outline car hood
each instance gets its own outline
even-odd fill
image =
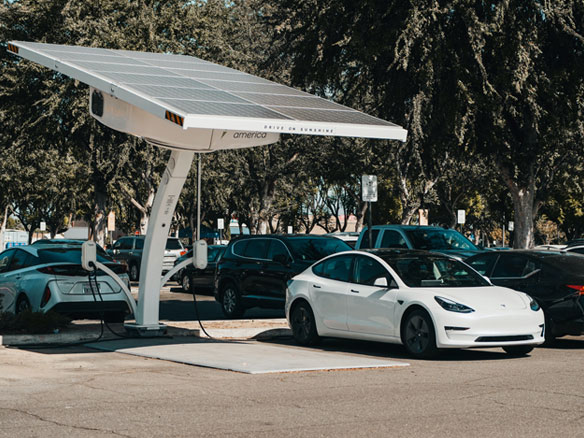
[[[423,288],[436,296],[447,298],[470,307],[476,310],[500,310],[504,309],[513,310],[527,309],[529,303],[527,297],[523,294],[504,287],[492,286],[484,286],[486,287],[458,288]]]

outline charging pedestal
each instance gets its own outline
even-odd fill
[[[138,304],[135,323],[125,323],[125,329],[134,334],[151,336],[162,335],[166,333],[166,325],[159,323],[159,307],[162,267],[164,252],[171,222],[182,188],[190,170],[194,155],[194,151],[185,151],[173,150],[163,175],[161,183],[156,194],[145,240],[143,254],[140,271]]]

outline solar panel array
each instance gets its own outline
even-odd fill
[[[9,46],[15,47],[19,55],[58,70],[60,66],[67,66],[67,74],[99,89],[104,83],[110,83],[136,97],[136,102],[130,102],[139,106],[142,99],[185,117],[194,116],[211,116],[261,119],[269,122],[287,121],[318,122],[329,124],[366,125],[378,128],[390,128],[394,136],[405,138],[405,130],[394,124],[338,104],[328,100],[242,72],[190,56],[152,53],[25,42],[11,42]],[[379,138],[391,138],[387,134]]]

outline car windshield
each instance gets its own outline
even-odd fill
[[[183,248],[181,245],[179,240],[177,239],[167,239],[166,246],[166,250],[182,250]]]
[[[477,250],[476,246],[462,235],[454,230],[417,229],[404,231],[412,243],[415,249],[430,250]]]
[[[81,248],[70,248],[56,246],[53,248],[39,249],[38,253],[40,264],[57,263],[70,263],[81,264]],[[101,263],[109,263],[113,261],[109,256],[99,253],[97,255],[97,261]]]
[[[348,251],[352,249],[349,245],[340,239],[332,238],[313,238],[307,237],[305,238],[295,238],[287,239],[286,242],[294,258],[303,261],[316,261],[331,254],[343,251]]]
[[[461,287],[490,286],[489,282],[465,264],[457,260],[438,256],[429,256],[414,255],[397,257],[391,256],[382,256],[383,259],[392,267],[408,287]]]

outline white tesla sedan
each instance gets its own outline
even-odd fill
[[[335,254],[316,263],[289,281],[286,296],[286,315],[296,341],[302,345],[313,345],[323,336],[347,338],[403,344],[409,353],[415,357],[428,358],[435,356],[441,348],[502,347],[509,355],[520,356],[528,354],[535,346],[544,342],[544,315],[536,302],[527,294],[494,285],[467,265],[447,256],[423,251],[382,249],[350,251]]]

